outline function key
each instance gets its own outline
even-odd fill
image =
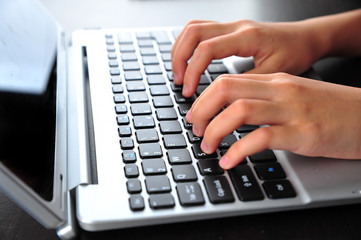
[[[249,201],[260,200],[264,199],[264,197],[260,187],[251,169],[248,165],[239,165],[228,171],[230,177],[232,181],[238,196],[241,201]]]
[[[166,208],[170,208],[175,206],[175,202],[173,196],[170,194],[158,194],[154,195],[151,195],[149,198],[149,204],[152,209],[159,209]]]
[[[263,186],[265,190],[268,197],[272,199],[291,198],[296,197],[296,193],[290,182],[287,180],[278,180],[274,181],[267,181],[263,183]]]
[[[126,163],[135,163],[136,161],[136,153],[132,150],[124,150],[122,154],[123,162]]]
[[[210,202],[215,203],[213,204],[222,203],[234,202],[235,200],[233,195],[229,184],[225,176],[205,176],[203,180]]]
[[[273,162],[271,163],[261,163],[255,164],[254,168],[260,180],[269,180],[282,179],[286,178],[286,175],[280,164],[277,162]]]
[[[129,179],[126,184],[127,186],[128,193],[132,194],[139,193],[142,191],[141,182],[137,179]]]
[[[125,174],[126,177],[129,178],[134,178],[139,176],[139,172],[138,168],[136,164],[126,164],[124,168]]]
[[[176,188],[177,190],[179,200],[181,205],[183,206],[187,206],[202,205],[205,203],[202,191],[198,183],[194,182],[189,182],[191,183],[181,183],[177,184]]]
[[[135,211],[139,211],[144,209],[145,207],[144,201],[142,196],[140,195],[132,195],[134,196],[130,196],[129,201],[129,203],[131,210]]]
[[[249,160],[250,159],[252,163],[256,163],[271,162],[275,162],[277,161],[276,157],[273,152],[273,151],[268,149],[266,150],[265,150],[256,154],[249,156]]]

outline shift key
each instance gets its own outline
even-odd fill
[[[264,196],[256,179],[250,167],[246,165],[239,165],[234,168],[228,171],[230,177],[232,181],[238,196],[241,201],[249,201],[260,200],[264,199]]]

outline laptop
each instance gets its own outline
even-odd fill
[[[202,76],[196,94],[191,98],[184,98],[181,94],[181,87],[173,83],[171,68],[171,46],[181,28],[167,27],[158,28],[81,30],[74,32],[69,40],[57,23],[37,1],[5,0],[0,2],[0,137],[0,189],[46,227],[56,229],[60,238],[67,239],[75,237],[79,228],[89,231],[96,231],[195,220],[357,203],[361,203],[361,161],[305,157],[278,150],[267,150],[249,157],[232,170],[226,171],[218,167],[218,160],[236,140],[261,126],[241,126],[223,140],[215,153],[208,156],[199,149],[200,138],[193,135],[190,124],[186,122],[184,117],[196,97],[218,76],[224,73],[240,73],[253,68],[252,59],[231,57],[226,59],[213,61]],[[311,69],[305,76],[319,78]]]

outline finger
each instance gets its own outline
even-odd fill
[[[288,118],[280,106],[273,102],[258,100],[245,100],[241,99],[234,102],[213,119],[206,127],[202,143],[202,150],[207,153],[213,153],[218,147],[221,140],[240,126],[245,124],[256,125],[262,125],[266,124],[275,125],[273,124],[279,125],[284,124]]]
[[[294,131],[291,127],[279,126],[271,126],[269,127],[263,127],[253,131],[242,138],[232,145],[226,153],[220,160],[219,165],[224,169],[230,169],[234,167],[248,156],[252,155],[267,149],[290,150],[295,147],[299,146],[299,141]]]
[[[186,119],[195,126],[197,132],[202,135],[206,127],[206,123],[224,107],[239,99],[247,99],[270,100],[274,98],[274,95],[277,95],[276,90],[271,85],[264,81],[249,80],[238,76],[234,77],[233,75],[224,75],[210,85],[196,100],[189,111],[190,113]]]
[[[254,56],[257,52],[259,47],[253,47],[254,44],[249,38],[243,39],[242,36],[239,32],[219,36],[200,42],[197,48],[194,52],[192,57],[188,65],[185,70],[184,78],[183,83],[184,84],[183,91],[183,95],[187,97],[191,96],[195,93],[199,80],[200,76],[206,69],[213,59],[220,59],[234,55],[245,57]]]
[[[175,79],[175,83],[182,84],[183,79],[185,70],[187,66],[187,62],[200,42],[220,35],[227,34],[232,29],[228,26],[231,24],[223,24],[215,22],[210,22],[200,22],[192,23],[186,26],[181,35],[177,39],[176,43],[172,50],[172,68],[174,73]]]

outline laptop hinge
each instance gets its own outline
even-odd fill
[[[88,67],[86,49],[85,47],[70,45],[68,48],[68,101],[67,105],[68,111],[68,190],[74,189],[77,185],[97,184],[97,178],[95,150],[92,118],[91,103],[88,79]]]

